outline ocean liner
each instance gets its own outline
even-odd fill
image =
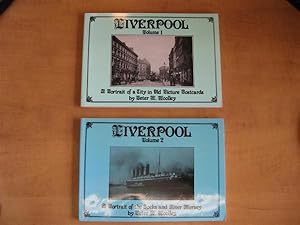
[[[130,178],[126,180],[126,185],[128,188],[151,187],[161,187],[162,185],[165,187],[170,187],[183,186],[187,185],[192,186],[194,185],[194,176],[193,172],[177,172],[173,171],[163,172],[160,171],[160,152],[159,154],[158,161],[158,165],[157,172],[155,173],[150,173],[150,166],[148,162],[145,167],[142,163],[138,163],[138,165],[131,170],[131,176]]]

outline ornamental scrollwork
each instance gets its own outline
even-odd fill
[[[218,124],[217,123],[213,123],[212,126],[213,129],[218,129]]]
[[[208,17],[208,22],[212,22],[213,23],[214,22],[214,18],[212,17]]]
[[[215,211],[213,214],[214,217],[219,217],[219,211]]]
[[[89,102],[93,102],[92,97],[91,96],[87,96],[86,101]]]
[[[92,122],[87,122],[86,125],[87,128],[92,128]]]

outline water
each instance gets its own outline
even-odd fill
[[[113,186],[111,185],[109,189],[109,198],[115,200],[193,200],[194,198],[194,190],[192,186],[188,185],[180,186],[181,187],[164,186],[152,187],[154,186],[148,187],[140,187],[128,188],[125,186]]]

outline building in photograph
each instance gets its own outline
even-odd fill
[[[175,50],[174,52],[174,47],[173,47],[170,52],[169,55],[168,60],[169,58],[169,72],[170,74],[173,73],[174,65],[174,61],[173,63],[174,59],[174,54]]]
[[[138,70],[138,56],[134,51],[133,49],[127,46],[125,42],[123,42],[116,37],[117,36],[112,36],[112,85],[119,84],[125,84],[130,83],[137,80]]]
[[[165,62],[164,65],[160,67],[159,68],[159,76],[162,81],[165,81],[169,80],[168,72],[169,70],[169,66],[165,65],[167,64]]]
[[[176,63],[175,46],[171,49],[171,52],[169,54],[169,75],[167,79],[168,80],[169,80],[171,85],[175,85],[175,73]]]
[[[169,65],[170,81],[172,77],[173,79],[174,77],[175,83],[179,83],[182,85],[192,86],[193,84],[193,69],[192,48],[192,38],[190,37],[175,37],[175,43],[169,55]]]
[[[144,58],[145,59],[138,59],[138,78],[136,78],[140,81],[144,81],[143,80],[149,79],[151,71],[151,66],[148,60]]]

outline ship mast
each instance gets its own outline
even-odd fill
[[[158,174],[160,174],[160,152],[159,150],[159,154],[158,165]]]

